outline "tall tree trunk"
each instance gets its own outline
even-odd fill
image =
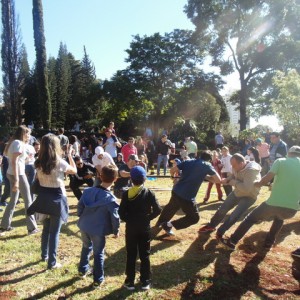
[[[247,108],[248,97],[247,92],[247,83],[244,79],[243,76],[240,76],[241,87],[240,94],[240,100],[239,98],[240,106],[240,131],[245,130],[247,126],[248,121]]]
[[[36,54],[37,83],[38,89],[40,108],[40,113],[42,120],[41,120],[44,128],[49,129],[51,125],[51,103],[49,90],[48,85],[47,59],[46,55],[45,38],[44,34],[43,13],[42,0],[33,0],[33,20],[34,38]]]

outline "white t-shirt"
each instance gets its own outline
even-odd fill
[[[17,160],[18,170],[19,175],[25,175],[25,160],[27,156],[25,143],[19,140],[14,140],[10,145],[8,150],[7,155],[9,163],[7,174],[14,175],[12,164],[13,153],[22,153],[18,156]]]
[[[69,165],[66,161],[61,158],[59,158],[58,164],[56,168],[52,170],[50,174],[48,175],[42,172],[41,168],[37,168],[37,175],[41,186],[43,187],[56,188],[60,187],[62,190],[63,195],[66,196],[66,192],[64,182],[64,174],[68,168],[70,166]]]
[[[109,153],[113,158],[117,157],[117,149],[115,145],[115,140],[114,142],[113,138],[108,138],[106,141],[107,145],[105,147],[105,152]]]
[[[232,173],[232,167],[230,161],[230,160],[232,156],[233,155],[228,154],[226,157],[224,156],[221,157],[221,162],[223,166],[222,170],[220,171],[223,173]]]
[[[27,157],[25,161],[25,164],[28,165],[33,165],[35,161],[35,157],[34,157],[36,153],[35,149],[32,145],[28,144],[25,144],[26,151],[27,155]]]
[[[115,165],[114,161],[109,153],[104,152],[103,154],[103,158],[101,159],[100,160],[96,154],[92,157],[92,162],[95,167],[98,166],[100,166],[101,170],[103,167],[108,165],[111,164]]]

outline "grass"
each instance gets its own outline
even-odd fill
[[[105,282],[102,287],[94,291],[90,287],[92,281],[91,277],[83,279],[78,276],[77,268],[79,260],[81,245],[80,234],[77,226],[76,207],[77,201],[69,190],[68,195],[70,207],[70,216],[68,224],[62,227],[58,257],[59,261],[63,264],[63,268],[55,270],[46,270],[46,264],[40,261],[40,233],[28,237],[25,224],[24,207],[22,203],[17,206],[14,216],[12,225],[15,229],[0,238],[0,300],[5,299],[170,299],[294,299],[300,296],[299,287],[300,270],[299,261],[290,258],[290,252],[300,245],[299,232],[300,234],[299,214],[286,222],[280,234],[277,246],[266,253],[261,246],[271,223],[265,222],[253,227],[239,245],[237,251],[231,253],[217,244],[213,234],[209,235],[204,234],[199,237],[197,232],[200,226],[208,222],[221,202],[215,200],[217,194],[211,194],[211,201],[206,205],[200,205],[200,222],[196,225],[176,232],[176,236],[171,238],[164,238],[160,236],[152,242],[152,252],[151,259],[153,278],[153,286],[151,290],[145,292],[140,290],[138,284],[135,292],[130,292],[121,287],[125,278],[124,271],[126,256],[124,236],[124,223],[121,224],[121,236],[117,239],[109,236],[106,243]],[[153,187],[172,188],[172,182],[168,179],[158,179],[154,181],[147,181],[147,187]],[[170,191],[156,191],[157,198],[162,206],[168,202],[170,197]],[[269,193],[268,188],[263,188],[256,205],[266,199]],[[197,196],[197,202],[201,204],[206,188],[204,182]],[[229,230],[229,234],[235,229],[236,225]],[[183,213],[179,212],[175,218]]]

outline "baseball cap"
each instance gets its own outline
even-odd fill
[[[262,139],[261,138],[257,138],[256,141],[258,143],[262,143]]]
[[[128,160],[131,160],[140,161],[140,160],[137,155],[133,154],[131,154],[128,158]]]
[[[300,154],[300,146],[295,146],[297,145],[293,146],[288,150],[289,153],[293,153]]]
[[[95,154],[98,155],[105,153],[104,152],[104,150],[101,146],[97,146],[95,149]]]
[[[181,163],[181,160],[179,158],[175,158],[174,161],[174,163],[175,161],[177,165]]]
[[[140,166],[136,166],[132,168],[130,172],[131,179],[138,181],[146,179],[146,172],[144,168]]]

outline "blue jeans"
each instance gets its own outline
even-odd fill
[[[233,207],[237,206],[236,207],[224,222],[218,229],[218,234],[223,235],[231,226],[235,224],[246,211],[256,200],[249,197],[236,197],[234,193],[235,192],[231,192],[224,202],[222,204],[218,209],[214,216],[212,218],[208,226],[215,227],[224,219],[228,211],[230,211]]]
[[[10,200],[8,204],[5,209],[5,211],[3,215],[1,223],[1,227],[5,229],[7,229],[12,226],[11,225],[12,220],[16,204],[19,198],[19,193],[21,193],[25,206],[25,214],[32,201],[29,185],[28,182],[26,175],[19,175],[19,189],[17,192],[13,192],[12,189],[15,180],[13,175],[7,174],[7,177],[10,183]],[[35,219],[33,215],[27,216],[29,215],[26,215],[26,219],[27,231],[31,231],[37,228],[37,225]]]
[[[161,163],[163,163],[164,173],[165,176],[166,174],[168,162],[168,155],[163,155],[159,154],[158,156],[157,163],[157,175],[161,174],[160,173],[160,167]]]
[[[27,177],[30,188],[34,180],[36,171],[34,167],[34,165],[25,165],[25,173]],[[31,195],[32,199],[34,199],[33,196],[32,192]]]
[[[41,253],[42,259],[48,259],[48,268],[49,268],[53,267],[56,263],[56,258],[57,250],[59,242],[59,235],[62,223],[63,223],[61,217],[57,216],[50,215],[48,218],[43,221],[43,227],[41,239]]]
[[[294,217],[297,211],[292,209],[282,207],[278,207],[269,205],[265,202],[263,202],[250,213],[246,217],[236,230],[231,236],[231,241],[236,244],[246,233],[252,226],[252,225],[261,222],[259,221],[273,220],[272,225],[266,237],[266,242],[270,244],[274,243],[278,234],[282,228],[284,220]]]
[[[85,273],[90,269],[89,262],[89,258],[93,250],[94,256],[94,267],[93,272],[94,282],[101,283],[104,279],[104,256],[105,240],[105,236],[95,235],[91,235],[81,230],[81,235],[83,246],[82,244],[82,248],[79,266],[79,272]]]

